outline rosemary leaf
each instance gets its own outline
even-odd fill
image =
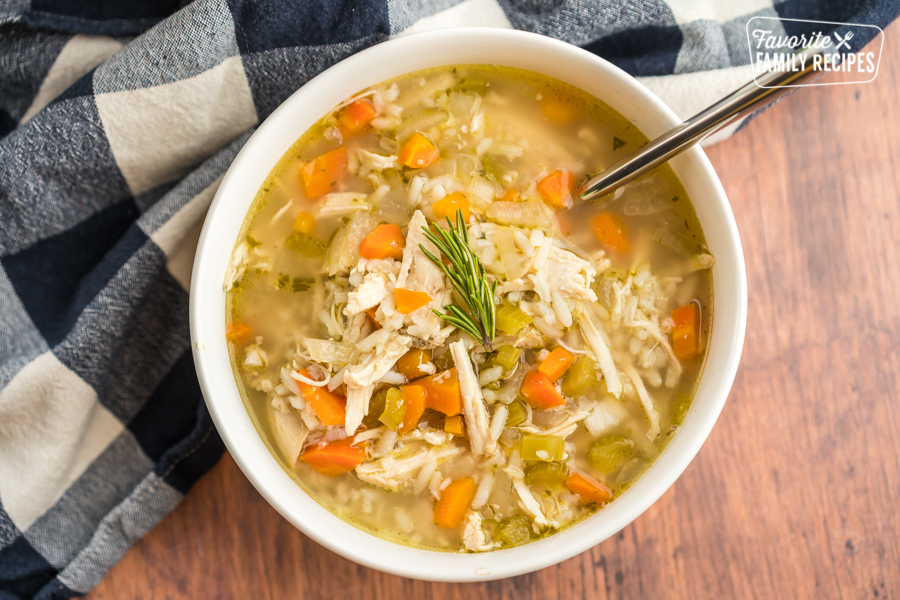
[[[489,285],[484,267],[469,245],[468,234],[462,211],[458,209],[455,224],[447,217],[448,229],[444,230],[435,226],[423,227],[423,235],[435,245],[441,254],[449,261],[448,265],[420,244],[420,248],[430,260],[440,267],[447,276],[454,289],[463,300],[468,312],[463,307],[453,304],[444,307],[445,313],[433,310],[438,316],[481,341],[486,349],[492,350],[492,341],[496,331],[496,309],[494,303],[494,294],[497,284]]]

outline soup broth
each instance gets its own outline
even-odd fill
[[[581,181],[648,142],[636,128],[602,102],[567,84],[532,72],[484,66],[458,66],[409,74],[364,91],[339,106],[302,136],[280,161],[258,193],[235,249],[227,279],[228,336],[237,381],[261,435],[298,484],[326,508],[357,526],[394,541],[437,550],[485,551],[520,545],[567,527],[614,500],[655,460],[685,415],[702,369],[711,321],[713,263],[689,199],[667,165],[591,205],[571,197]],[[450,249],[475,258],[457,265],[439,244],[448,232]],[[481,301],[465,285],[486,284]],[[454,289],[451,277],[458,266],[463,289]],[[455,314],[475,330],[441,317]]]

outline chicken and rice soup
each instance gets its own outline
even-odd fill
[[[548,77],[508,68],[461,66],[413,73],[368,89],[333,109],[286,153],[258,193],[232,257],[227,276],[227,333],[237,380],[260,433],[300,486],[336,515],[389,540],[430,549],[479,552],[520,545],[567,527],[614,500],[653,462],[683,420],[701,372],[711,323],[711,257],[691,205],[672,170],[665,166],[593,205],[572,198],[578,182],[647,142],[643,135],[606,105],[578,89]]]

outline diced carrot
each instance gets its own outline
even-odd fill
[[[426,407],[440,412],[448,416],[459,415],[462,411],[462,399],[456,369],[455,367],[419,380],[417,384],[423,386],[426,392]]]
[[[323,154],[306,164],[301,170],[301,176],[305,194],[310,199],[315,199],[331,191],[344,176],[347,168],[347,151],[345,147],[341,147]]]
[[[556,209],[566,209],[572,207],[573,201],[569,188],[570,182],[570,174],[565,170],[559,170],[553,172],[542,179],[538,184],[537,188],[544,198],[547,204]]]
[[[241,321],[234,321],[226,326],[226,340],[235,344],[239,344],[246,340],[250,336],[251,331],[248,325]]]
[[[328,443],[321,443],[310,447],[298,458],[322,474],[330,476],[336,476],[351,470],[363,462],[367,456],[363,445],[353,446],[353,437]]]
[[[577,109],[569,103],[551,96],[542,98],[541,103],[542,112],[547,120],[554,123],[558,123],[562,124],[570,122],[577,116]]]
[[[332,392],[323,386],[314,386],[297,380],[298,386],[310,408],[325,426],[343,425],[346,417],[346,398]],[[308,378],[313,379],[305,368],[298,371],[298,373]]]
[[[466,433],[464,417],[461,414],[445,418],[444,431],[458,437],[467,437]]]
[[[315,218],[310,212],[300,212],[297,217],[292,228],[296,232],[311,235],[314,233],[315,225]]]
[[[381,324],[377,321],[376,317],[378,306],[375,306],[370,308],[365,311],[369,317],[376,330],[382,328]]]
[[[401,314],[408,314],[428,304],[432,299],[430,295],[424,292],[415,291],[401,288],[395,288],[395,298],[397,309]]]
[[[515,188],[511,188],[505,192],[504,195],[496,198],[497,201],[506,201],[515,202],[520,200],[520,194]]]
[[[674,324],[671,332],[672,338],[672,348],[676,357],[682,360],[687,360],[696,356],[700,349],[700,319],[699,310],[696,303],[692,302],[684,306],[674,309],[671,314]]]
[[[622,254],[629,252],[630,247],[627,237],[627,230],[625,225],[620,218],[612,213],[607,211],[592,217],[590,221],[590,225],[597,239],[606,247]]]
[[[399,161],[407,167],[416,169],[428,167],[439,159],[440,155],[439,152],[433,143],[420,133],[416,132],[411,137],[404,145],[401,149],[398,155]]]
[[[548,356],[542,361],[538,369],[539,372],[544,374],[552,381],[558,380],[574,362],[575,358],[573,354],[564,348],[560,347],[550,352]]]
[[[426,406],[426,392],[424,387],[420,385],[405,385],[400,388],[405,407],[405,411],[403,421],[398,431],[401,434],[411,430],[418,425],[419,421],[424,413]]]
[[[453,529],[460,525],[474,498],[476,490],[476,484],[474,478],[463,478],[451,482],[441,493],[440,498],[437,502],[435,507],[434,522],[440,527],[446,529]]]
[[[360,254],[363,258],[376,259],[391,258],[398,259],[402,258],[405,241],[400,227],[395,224],[380,224],[360,242]]]
[[[429,363],[431,358],[429,350],[417,348],[413,348],[398,360],[395,366],[398,371],[410,381],[420,378],[428,374],[422,371],[422,367],[427,363]]]
[[[535,407],[543,409],[564,405],[565,400],[561,393],[557,390],[549,378],[544,374],[538,371],[530,371],[526,375],[521,388],[520,393],[522,397]]]
[[[471,212],[470,207],[470,203],[466,196],[460,192],[454,192],[446,196],[442,199],[432,204],[432,209],[437,220],[442,222],[447,216],[455,225],[456,221],[457,210],[462,210],[465,223],[469,222]]]
[[[566,479],[566,484],[570,492],[579,496],[580,502],[584,504],[601,503],[608,501],[612,495],[611,490],[605,485],[579,473],[573,473]]]
[[[345,137],[361,131],[366,128],[377,113],[373,105],[368,101],[364,99],[358,99],[347,106],[343,109],[338,119],[341,131]]]

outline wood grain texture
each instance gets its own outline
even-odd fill
[[[683,476],[654,506],[617,536],[560,565],[517,578],[482,584],[432,584],[381,574],[334,555],[295,530],[258,495],[228,456],[199,483],[177,510],[133,548],[89,597],[96,599],[282,598],[458,598],[539,599],[586,598],[900,598],[900,328],[900,141],[900,106],[895,98],[900,81],[900,24],[888,28],[880,75],[872,84],[801,89],[762,115],[741,132],[708,152],[732,203],[743,242],[749,277],[749,316],[743,360],[730,398],[711,436]],[[830,74],[822,81],[841,81],[841,75]]]

